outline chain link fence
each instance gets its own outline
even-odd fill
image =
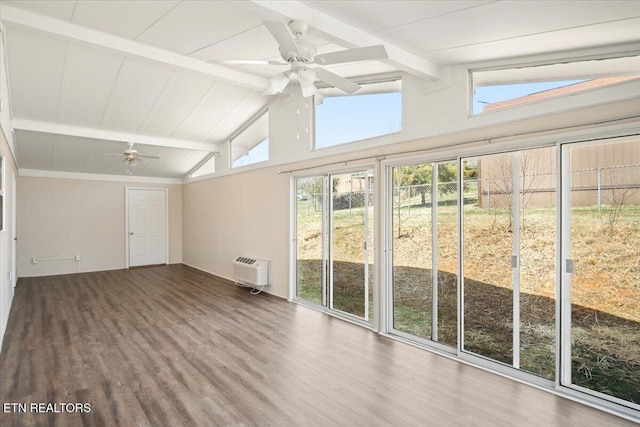
[[[612,207],[635,205],[640,209],[640,164],[611,167],[578,169],[571,172],[571,207],[583,207],[594,206],[601,212]],[[465,205],[475,205],[490,212],[493,209],[508,209],[512,206],[513,180],[511,176],[476,179],[465,179],[463,185],[463,200]],[[557,178],[555,173],[523,174],[520,179],[523,208],[543,208],[554,207],[556,203]],[[409,210],[420,207],[431,207],[435,190],[432,184],[398,186],[393,188],[394,207]],[[359,208],[373,205],[373,188],[366,197],[363,190],[333,193],[333,210],[341,210]],[[444,182],[437,184],[436,191],[438,206],[456,206],[458,198],[458,182]],[[297,200],[307,202],[306,207],[309,212],[320,212],[322,208],[322,191],[312,193],[298,193]]]

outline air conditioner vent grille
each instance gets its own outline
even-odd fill
[[[245,264],[251,265],[255,263],[257,261],[254,259],[243,257],[237,257],[235,261],[238,262]]]

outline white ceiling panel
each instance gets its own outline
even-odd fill
[[[7,45],[10,87],[12,98],[13,117],[25,118],[52,122],[56,122],[67,46],[66,42],[10,27],[7,32]]]
[[[215,83],[213,80],[199,77],[194,74],[179,73],[175,72],[166,87],[151,113],[147,117],[140,130],[143,134],[162,137],[170,137],[180,126],[202,98]]]
[[[206,142],[220,142],[211,138],[205,138],[210,130],[219,122],[226,119],[235,123],[239,122],[238,126],[250,117],[230,117],[229,115],[233,108],[242,101],[250,91],[239,87],[221,83],[215,83],[197,105],[190,113],[178,129],[172,136],[177,139],[183,139]]]
[[[115,35],[130,39],[134,39],[178,5],[181,1],[171,1],[167,0],[159,1],[133,1],[93,0],[78,2],[72,21],[77,24]]]
[[[279,46],[275,40],[264,25],[259,25],[256,27],[252,28],[233,37],[225,39],[216,43],[197,52],[192,56],[204,59],[214,59],[218,60],[229,59],[281,59],[279,52]]]
[[[18,164],[22,168],[44,170],[50,170],[53,147],[53,140],[47,136],[51,135],[36,132],[32,132],[19,130],[15,130],[17,157]]]
[[[58,118],[58,122],[85,127],[98,127],[105,111],[120,69],[124,61],[124,57],[84,46],[69,44],[67,52],[61,100]]]
[[[640,2],[622,1],[597,2],[589,1],[562,1],[544,2],[513,1],[489,3],[472,9],[468,9],[423,22],[420,21],[380,32],[378,36],[387,41],[403,46],[411,52],[420,54],[448,48],[458,47],[556,31],[571,28],[584,27],[585,36],[593,31],[586,26],[621,19],[640,14]],[[552,45],[540,47],[547,50],[563,50],[561,40],[556,40]]]
[[[398,1],[381,1],[377,0],[371,1],[331,1],[319,1],[305,2],[311,7],[327,14],[359,29],[371,33],[375,33],[381,30],[392,28],[411,23],[445,15],[457,11],[479,6],[489,1],[445,1],[403,0],[400,5]]]
[[[214,1],[187,1],[182,3],[139,36],[138,41],[172,51],[188,55],[198,50],[216,43],[252,28],[262,25],[261,20],[254,14],[245,9],[230,2]]]
[[[152,109],[163,89],[167,83],[173,71],[170,67],[146,61],[127,58],[123,64],[103,120],[101,124],[102,128],[128,132],[136,132]]]
[[[52,0],[3,0],[2,3],[13,6],[36,13],[65,21],[71,21],[76,5],[77,1],[66,0],[62,1]],[[0,15],[2,6],[0,2]]]
[[[251,92],[237,105],[230,111],[225,119],[218,122],[208,133],[206,137],[206,141],[212,141],[221,142],[226,140],[229,136],[243,125],[247,120],[253,116],[271,100],[265,96]]]
[[[539,54],[548,53],[550,45],[561,51],[611,45],[627,42],[637,42],[640,38],[640,18],[636,19],[613,22],[590,26],[590,30],[586,31],[582,28],[576,28],[507,39],[488,43],[472,44],[465,46],[431,52],[423,55],[427,59],[444,65],[451,64],[468,63]],[[563,40],[561,48],[556,45],[559,39]],[[637,32],[639,37],[635,38],[628,36]]]
[[[51,170],[64,171],[83,170],[87,158],[91,152],[97,141],[93,140],[85,140],[81,138],[62,135],[44,134],[44,133],[39,136],[45,138],[52,142],[53,146],[51,156]]]

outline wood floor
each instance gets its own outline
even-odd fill
[[[247,289],[236,287],[208,274],[180,265],[19,280],[0,359],[0,403],[27,403],[27,412],[0,413],[0,425],[81,425],[222,426],[245,425],[274,426],[485,426],[620,426],[630,422],[585,406],[381,336],[370,331],[310,309],[267,295],[250,296]],[[29,403],[90,403],[90,413],[30,413]]]

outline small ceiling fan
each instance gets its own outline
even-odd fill
[[[131,173],[129,169],[131,167],[137,166],[137,164],[145,159],[161,159],[157,156],[141,155],[134,147],[134,142],[128,142],[127,144],[128,148],[122,153],[105,153],[105,156],[114,157],[122,157],[121,163],[127,163],[127,172]]]
[[[356,48],[316,55],[317,48],[303,38],[309,26],[304,21],[294,20],[287,24],[283,22],[263,20],[266,27],[279,44],[280,55],[286,62],[267,60],[244,60],[234,59],[209,62],[237,65],[255,65],[259,64],[276,65],[290,65],[290,70],[275,76],[271,80],[271,84],[263,93],[269,95],[281,93],[296,75],[304,97],[309,97],[315,94],[317,90],[314,81],[320,80],[345,92],[351,94],[361,88],[354,82],[319,67],[312,68],[307,65],[311,64],[328,65],[349,62],[372,60],[387,59],[388,55],[384,46],[380,45]]]

